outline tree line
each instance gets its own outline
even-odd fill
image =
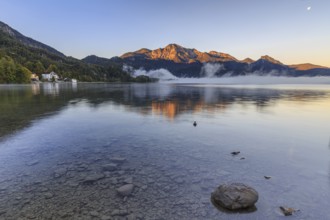
[[[30,77],[33,72],[41,78],[41,74],[53,71],[63,78],[74,78],[79,81],[92,82],[148,82],[152,80],[147,77],[134,78],[128,73],[122,70],[121,66],[116,64],[112,64],[106,67],[100,65],[88,64],[72,57],[61,56],[46,50],[27,46],[10,36],[0,31],[0,83],[25,83],[30,82]]]

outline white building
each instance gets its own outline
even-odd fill
[[[53,81],[53,78],[56,82],[57,81],[59,77],[56,73],[52,71],[53,72],[42,74],[42,79],[46,81]]]

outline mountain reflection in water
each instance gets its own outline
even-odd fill
[[[310,102],[329,97],[329,90],[318,90],[314,88],[282,89],[271,87],[267,88],[231,87],[226,86],[222,87],[195,86],[194,84],[189,85],[171,84],[80,84],[77,88],[77,84],[61,83],[43,83],[20,86],[10,85],[0,86],[0,121],[1,125],[0,132],[0,137],[26,126],[33,120],[51,114],[55,113],[66,106],[84,100],[92,107],[96,108],[104,103],[111,102],[124,106],[127,111],[134,111],[143,114],[157,114],[172,119],[184,113],[194,113],[202,111],[206,111],[210,114],[217,114],[225,111],[233,105],[238,105],[242,107],[249,105],[253,105],[260,111],[266,111],[266,108],[273,105],[279,101],[290,101],[303,103]]]

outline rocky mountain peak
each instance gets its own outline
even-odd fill
[[[10,27],[6,24],[0,21],[0,30],[5,33],[6,33],[11,36],[13,36],[11,37],[15,36],[15,30]]]
[[[246,58],[240,62],[251,64],[249,63],[252,63],[256,61],[252,59],[248,57],[249,58]]]
[[[284,64],[279,61],[267,55],[264,55],[263,57],[262,55],[260,59],[265,60],[272,63],[282,65]]]
[[[141,53],[142,54],[151,52],[152,51],[146,48],[143,48],[135,52],[137,53]]]
[[[126,59],[134,59],[138,57],[153,60],[157,60],[159,59],[172,61],[176,63],[190,63],[199,62],[203,63],[208,62],[218,62],[233,61],[237,61],[236,58],[228,54],[215,51],[208,52],[202,52],[195,49],[186,48],[181,46],[177,44],[169,44],[163,48],[159,48],[154,50],[142,49],[134,52],[130,52],[125,54],[120,57]]]
[[[177,44],[173,43],[172,44],[168,44],[164,49],[169,49],[174,50],[172,49],[176,50],[179,49],[183,49],[183,47]]]

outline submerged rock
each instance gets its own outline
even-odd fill
[[[285,216],[289,216],[293,214],[293,213],[297,211],[298,210],[288,207],[286,207],[280,206],[280,209]]]
[[[110,160],[111,162],[119,164],[125,162],[126,160],[126,158],[120,157],[114,157],[110,158]]]
[[[95,174],[91,174],[87,176],[86,176],[83,182],[83,183],[88,184],[93,183],[105,177],[105,175],[103,174],[97,173],[93,173]]]
[[[134,186],[133,184],[128,184],[124,185],[118,188],[117,191],[120,195],[124,196],[128,196],[132,193]]]
[[[124,179],[124,183],[131,184],[133,183],[133,177],[126,177],[128,178]]]
[[[221,185],[217,188],[215,190],[211,195],[211,199],[215,204],[227,209],[231,210],[235,210],[247,208],[254,206],[258,199],[258,192],[254,189],[253,188],[242,183],[233,183],[229,184],[225,184]]]
[[[90,215],[94,217],[98,217],[99,215],[100,214],[96,211],[92,211],[91,210]]]
[[[112,211],[111,216],[125,216],[129,214],[128,210],[122,210],[116,209]]]
[[[37,164],[40,162],[37,160],[33,160],[26,163],[27,166],[32,166]]]
[[[234,156],[239,154],[241,152],[239,151],[234,151],[230,153]]]
[[[113,171],[117,169],[117,164],[113,163],[108,163],[110,164],[106,164],[102,166],[102,169],[105,171]]]
[[[48,192],[44,194],[45,198],[48,199],[52,198],[54,195],[52,193]]]

